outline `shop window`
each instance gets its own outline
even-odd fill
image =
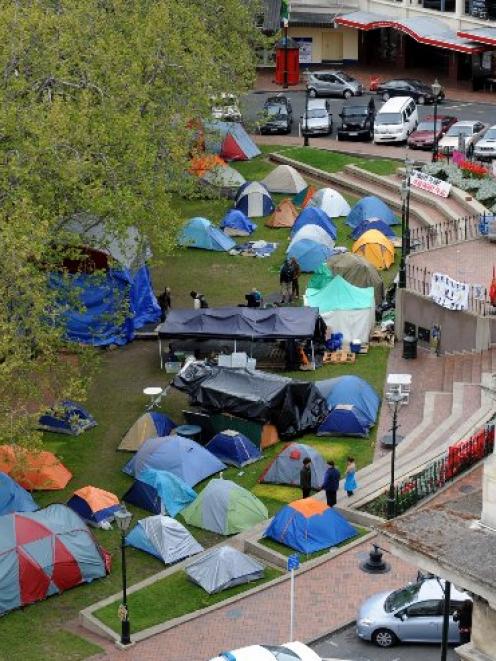
[[[455,12],[455,0],[422,0],[422,5],[425,9],[429,9],[442,12]]]

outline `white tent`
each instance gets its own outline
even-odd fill
[[[296,169],[288,165],[280,165],[274,169],[262,182],[271,193],[275,193],[296,194],[307,188],[306,182]]]
[[[335,243],[331,236],[324,229],[317,225],[309,224],[304,226],[295,234],[288,247],[289,251],[295,243],[303,239],[307,239],[326,246],[333,250]]]
[[[245,554],[230,546],[225,546],[215,548],[203,555],[187,567],[185,571],[189,579],[201,587],[210,594],[215,593],[234,586],[258,580],[264,576],[264,566]]]
[[[160,515],[155,515],[140,520],[126,538],[126,544],[150,553],[163,560],[164,564],[171,564],[204,550],[183,525],[171,517]]]
[[[322,188],[315,192],[307,206],[312,207],[320,208],[331,218],[343,216],[347,216],[351,209],[349,204],[341,194],[332,188]]]

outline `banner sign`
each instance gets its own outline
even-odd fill
[[[446,275],[439,273],[433,273],[431,281],[430,297],[439,305],[451,310],[464,310],[468,309],[469,284],[456,281]]]
[[[299,48],[299,64],[312,64],[312,54],[313,38],[303,37],[293,37],[294,41],[298,42]]]
[[[410,178],[410,185],[429,192],[441,197],[446,198],[450,195],[451,184],[440,179],[416,170],[412,174]]]

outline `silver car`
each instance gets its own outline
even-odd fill
[[[496,158],[496,125],[492,125],[479,141],[475,144],[474,151],[474,156],[481,160]]]
[[[320,71],[309,73],[307,80],[307,87],[310,97],[325,96],[334,96],[343,97],[347,99],[353,96],[357,96],[363,94],[363,86],[359,81],[353,78],[343,71]]]
[[[373,595],[363,603],[358,612],[356,630],[358,637],[364,640],[373,642],[382,648],[390,647],[399,642],[440,643],[442,638],[442,630],[444,599],[444,581],[436,578],[429,578],[392,592],[384,592]],[[466,599],[470,599],[469,595],[452,586],[451,593],[449,631],[449,643],[458,643],[460,639],[457,623],[453,621],[453,612],[459,609]]]

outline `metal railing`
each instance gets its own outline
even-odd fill
[[[426,227],[421,227],[410,229],[410,243],[412,251],[424,251],[455,244],[462,241],[479,238],[487,233],[487,225],[488,219],[494,217],[491,215],[478,214],[476,215],[471,215],[445,221]]]

